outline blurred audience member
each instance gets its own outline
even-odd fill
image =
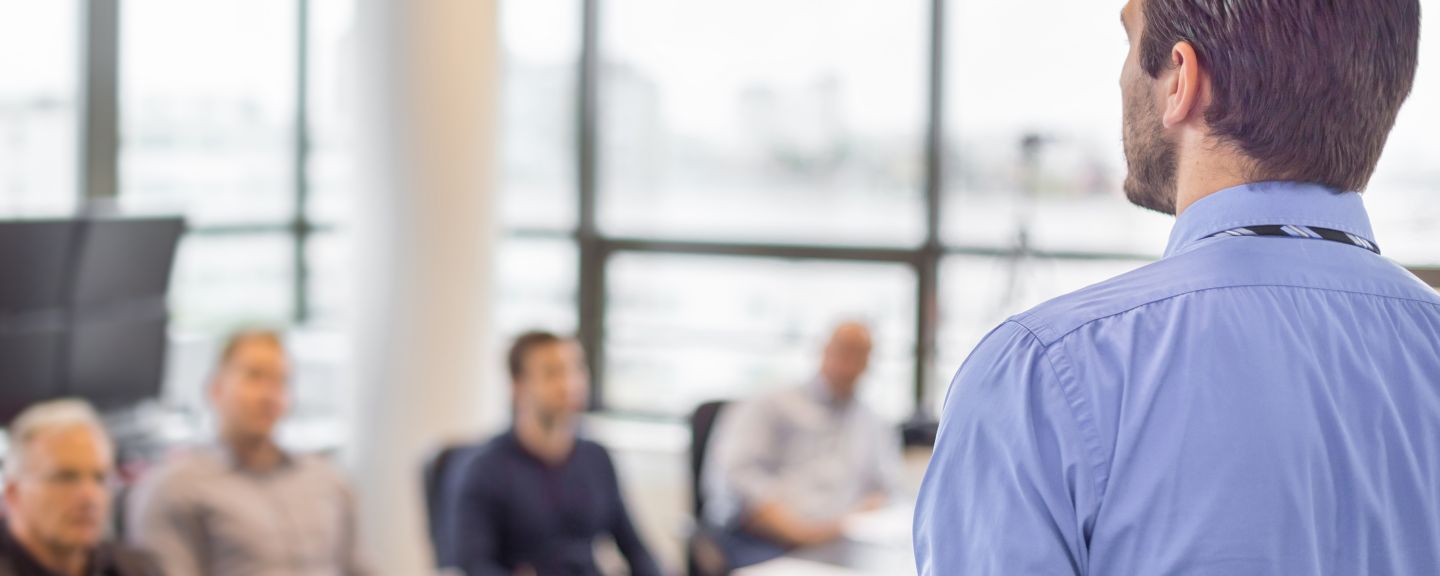
[[[154,576],[160,574],[150,560],[140,553],[102,542],[110,514],[113,446],[93,410],[81,401],[65,400],[35,405],[19,415],[10,429],[10,448],[6,468],[4,530],[0,530],[0,576]]]
[[[706,495],[705,520],[721,532],[716,536],[732,569],[777,557],[790,548],[818,545],[839,539],[846,516],[885,505],[897,491],[903,468],[899,430],[883,421],[855,398],[859,382],[868,365],[873,342],[867,326],[849,322],[836,328],[824,350],[819,376],[808,384],[732,406],[719,416],[701,485]]]
[[[661,573],[630,521],[610,455],[600,445],[577,437],[578,419],[586,404],[589,388],[584,352],[577,342],[539,331],[521,335],[511,347],[508,360],[514,398],[514,427],[464,458],[450,478],[447,496],[451,510],[442,539],[453,557],[441,561],[471,576],[552,575],[599,575],[594,556],[595,540],[602,535],[612,536],[635,576],[656,576]]]
[[[208,391],[218,420],[219,438],[215,445],[183,454],[149,474],[139,485],[128,520],[130,538],[156,555],[167,575],[245,576],[263,574],[310,575],[359,575],[368,573],[360,559],[355,508],[352,495],[340,473],[324,460],[287,453],[275,441],[275,429],[288,410],[290,365],[281,338],[273,332],[255,331],[238,333],[227,342]]]

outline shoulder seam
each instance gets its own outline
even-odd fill
[[[1067,360],[1063,350],[1047,344],[1027,326],[1016,322],[1012,322],[1026,332],[1041,348],[1040,354],[1049,368],[1057,384],[1057,391],[1065,400],[1071,416],[1082,436],[1085,456],[1091,472],[1096,494],[1096,506],[1103,502],[1108,485],[1104,454],[1095,417],[1089,407],[1089,403],[1079,389],[1077,383],[1072,379],[1067,380],[1056,365],[1056,357]]]

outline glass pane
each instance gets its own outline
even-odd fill
[[[333,228],[311,237],[307,247],[309,326],[342,327],[353,309],[353,284],[352,238],[347,232],[353,221],[357,183],[354,179],[354,119],[358,103],[352,85],[356,75],[355,0],[309,0],[309,22],[308,117],[309,135],[307,213],[310,221]]]
[[[310,0],[308,103],[309,151],[307,162],[309,184],[307,209],[310,220],[320,223],[346,225],[353,221],[351,212],[356,204],[356,183],[354,179],[353,152],[355,119],[359,113],[354,84],[356,80],[356,39],[354,25],[355,0]]]
[[[353,309],[355,273],[350,235],[334,232],[316,234],[310,238],[306,250],[309,283],[307,287],[310,310],[309,325],[332,326],[343,325]]]
[[[1119,4],[1054,0],[971,0],[947,5],[946,172],[944,211],[945,241],[962,245],[1009,246],[1024,242],[1043,249],[1156,255],[1163,253],[1172,219],[1128,205],[1122,187],[1126,172],[1121,139],[1122,106],[1118,78],[1127,50],[1123,30],[1117,19]],[[1022,42],[1019,38],[1045,38],[1044,43]],[[1056,87],[1064,87],[1064,97],[1056,97]]]
[[[76,0],[55,0],[40,2],[10,0],[0,3],[0,53],[5,55],[0,61],[0,217],[30,217],[68,215],[73,212],[80,194],[77,181],[78,122],[77,101],[79,70],[79,12]]]
[[[182,240],[171,285],[172,326],[183,329],[227,330],[239,325],[255,324],[284,325],[293,316],[293,244],[290,236],[282,233],[251,235],[212,235],[190,234]]]
[[[501,120],[502,222],[507,228],[573,229],[577,221],[578,185],[576,178],[576,129],[578,104],[577,85],[581,16],[579,0],[506,0],[500,5],[502,43],[504,52]]]
[[[1375,227],[1378,241],[1386,256],[1409,265],[1440,265],[1440,240],[1435,236],[1440,229],[1440,144],[1435,137],[1435,127],[1440,125],[1440,41],[1440,25],[1434,17],[1423,18],[1420,64],[1414,91],[1401,113],[1376,173],[1366,195],[1366,202]]]
[[[294,2],[258,2],[243,0],[149,0],[123,3],[121,21],[120,83],[121,143],[120,157],[121,205],[128,213],[178,213],[187,215],[192,225],[282,221],[294,215],[293,187],[296,38],[296,10]]]
[[[854,319],[868,321],[875,333],[875,351],[861,394],[867,404],[896,421],[913,411],[916,281],[913,270],[903,265],[798,261],[746,258],[634,254],[620,254],[610,261],[605,402],[608,409],[683,415],[705,400],[743,397],[802,384],[815,376],[823,343],[836,323]]]
[[[1128,261],[1036,259],[1014,259],[968,256],[951,256],[943,262],[941,272],[940,320],[938,338],[937,368],[928,394],[932,408],[939,410],[951,379],[965,359],[987,333],[1012,315],[1025,311],[1054,298],[1103,281],[1143,266],[1144,262]]]
[[[496,266],[496,293],[492,324],[496,342],[502,349],[514,335],[530,329],[543,329],[562,334],[573,334],[577,331],[578,266],[577,253],[573,241],[565,240],[506,237],[498,246]],[[313,237],[307,250],[310,280],[311,325],[342,326],[353,308],[353,249],[348,235],[337,233],[323,233]]]
[[[356,383],[349,373],[353,364],[349,344],[350,334],[343,331],[311,330],[296,330],[288,331],[286,342],[293,362],[291,393],[293,401],[292,414],[282,426],[281,432],[282,442],[287,440],[301,446],[318,444],[324,446],[328,438],[337,443],[347,442],[346,429],[339,420],[344,408],[344,397],[357,393]]]
[[[497,291],[494,323],[499,342],[507,345],[509,339],[525,330],[542,329],[562,334],[574,334],[578,327],[577,311],[578,295],[578,252],[573,242],[568,240],[507,237],[501,241],[497,264]]]
[[[915,0],[740,0],[702,3],[665,0],[615,0],[602,4],[600,218],[607,233],[689,239],[898,245],[918,243],[923,236],[922,152],[926,85],[928,1]]]

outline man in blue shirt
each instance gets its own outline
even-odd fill
[[[1440,575],[1440,296],[1380,254],[1361,197],[1415,76],[1419,30],[1419,1],[1132,0],[1121,14],[1132,45],[1121,79],[1125,103],[1126,193],[1138,205],[1178,216],[1165,257],[1154,264],[1024,312],[996,328],[961,367],[950,388],[933,461],[925,479],[914,520],[918,566],[921,575]]]
[[[454,475],[446,480],[447,511],[441,549],[441,564],[458,569],[468,576],[600,576],[594,553],[597,537],[610,536],[627,561],[632,576],[660,576],[660,570],[638,534],[626,508],[613,462],[604,447],[578,436],[579,417],[585,406],[589,388],[584,352],[578,342],[544,332],[530,332],[517,337],[507,358],[513,387],[514,427],[461,458]]]

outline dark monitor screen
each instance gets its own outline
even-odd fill
[[[183,231],[183,223],[177,219],[92,220],[81,237],[75,274],[74,303],[83,310],[91,306],[105,306],[124,305],[135,300],[151,300],[165,297],[177,242]]]
[[[177,244],[184,226],[179,218],[23,222],[0,222],[0,426],[25,407],[39,401],[68,396],[82,397],[102,408],[119,408],[157,396],[162,385],[167,343],[166,295]]]
[[[37,327],[0,330],[0,425],[6,425],[25,408],[34,403],[54,398],[57,394],[55,389],[59,372],[64,369],[63,354],[68,334],[57,326]]]
[[[122,317],[82,319],[74,325],[70,347],[68,395],[83,398],[103,409],[124,407],[145,399],[157,397],[161,393],[167,343],[165,312],[162,305],[152,314],[128,312]]]
[[[75,221],[18,221],[14,222],[0,222],[0,323],[13,316],[39,310],[64,308],[68,305],[70,274],[73,268],[76,237],[81,225]]]

